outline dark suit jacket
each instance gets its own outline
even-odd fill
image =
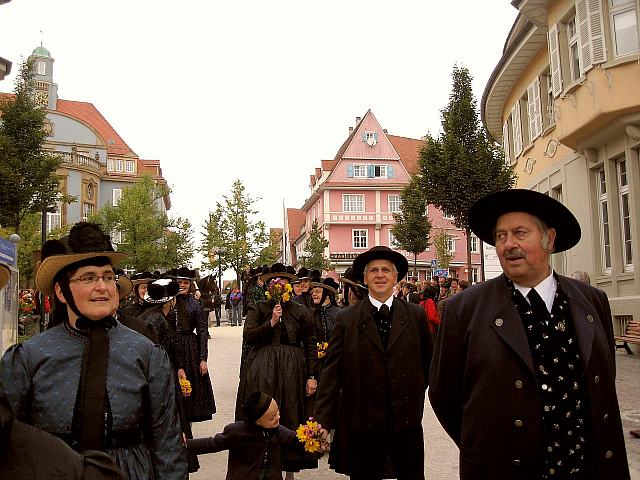
[[[503,275],[475,286],[447,299],[431,368],[429,396],[433,409],[444,428],[460,448],[460,480],[479,479],[530,479],[541,463],[542,428],[541,407],[537,392],[533,362],[526,334],[519,314],[511,299],[511,291]],[[559,276],[560,287],[567,296],[583,363],[591,410],[590,418],[593,430],[593,479],[628,479],[629,475],[615,387],[615,370],[614,345],[610,307],[604,292],[575,280]],[[515,427],[515,420],[520,420],[523,426]]]
[[[393,430],[400,431],[421,425],[424,403],[424,396],[428,383],[428,374],[433,348],[433,344],[424,310],[419,306],[394,298],[392,307],[393,317],[388,347],[385,352],[373,315],[374,308],[367,297],[355,305],[345,308],[338,314],[335,327],[329,345],[317,396],[314,416],[326,429],[340,426],[336,424],[339,402],[339,392],[342,390],[341,417],[350,419],[349,427],[360,431],[383,432],[387,430],[386,399],[388,394],[391,401]],[[388,382],[384,379],[387,372]]]
[[[189,453],[200,454],[218,452],[224,450],[229,450],[227,480],[258,480],[263,459],[268,447],[270,460],[269,469],[269,479],[282,479],[281,446],[296,449],[299,444],[295,432],[280,425],[268,444],[263,433],[263,429],[254,423],[245,421],[239,421],[226,426],[223,432],[217,434],[213,437],[196,439],[187,441]]]

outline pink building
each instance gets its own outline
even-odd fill
[[[305,241],[314,221],[317,221],[329,243],[325,253],[335,267],[335,276],[341,275],[357,255],[378,244],[397,248],[390,228],[394,224],[393,213],[400,211],[400,193],[410,180],[410,176],[417,173],[419,152],[422,141],[388,134],[380,125],[370,109],[363,118],[357,117],[355,127],[350,127],[348,137],[333,160],[322,160],[321,165],[310,178],[311,193],[301,209],[305,219],[298,236],[296,230],[291,229],[289,241],[293,245],[291,262],[295,263],[304,249]],[[455,254],[449,268],[449,276],[466,278],[466,232],[456,228],[436,207],[428,206],[428,214],[432,224],[432,235],[439,229],[445,230],[449,238],[450,251]],[[428,249],[417,257],[417,277],[421,280],[432,277],[432,262],[435,258],[434,247]],[[480,259],[478,238],[472,237],[472,260],[474,280],[478,279]],[[409,275],[415,277],[413,254],[400,250],[407,258],[410,264]],[[299,218],[299,212],[288,208],[287,219]]]

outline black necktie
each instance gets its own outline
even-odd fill
[[[547,321],[550,315],[545,303],[543,300],[534,288],[532,288],[527,295],[533,311],[536,318],[542,321]]]
[[[390,309],[386,304],[382,304],[380,308],[374,313],[376,323],[379,333],[381,340],[385,350],[386,350],[388,342],[390,336],[391,326],[391,320]]]
[[[388,318],[390,314],[390,312],[389,308],[387,304],[382,304],[380,308],[379,309],[379,314],[384,318]]]

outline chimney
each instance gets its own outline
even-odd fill
[[[355,127],[349,127],[349,134],[351,134],[353,132],[354,128]]]
[[[357,118],[356,116],[356,126],[360,123],[361,119],[362,118],[358,116]]]

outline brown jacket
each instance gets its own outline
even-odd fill
[[[460,480],[481,479],[511,479],[532,480],[541,461],[542,428],[541,407],[537,392],[533,361],[525,331],[504,275],[472,287],[447,299],[431,369],[429,397],[438,419],[460,449]],[[583,363],[591,409],[590,422],[593,430],[592,479],[630,479],[615,387],[615,362],[612,320],[608,301],[604,292],[567,277],[558,276],[560,287],[567,296]]]

